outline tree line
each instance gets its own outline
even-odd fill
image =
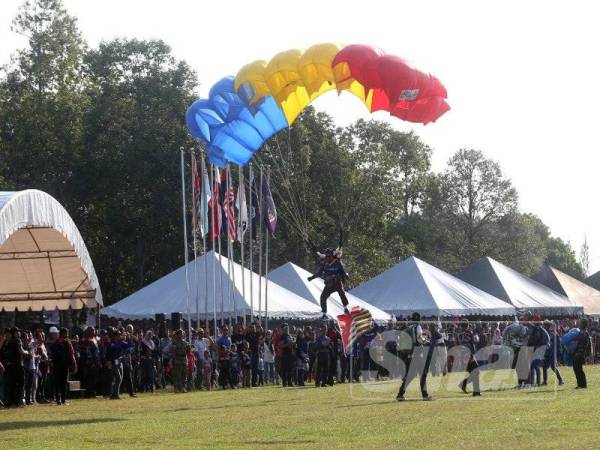
[[[174,58],[168,45],[161,40],[114,39],[90,48],[83,38],[76,19],[66,11],[60,0],[25,0],[13,23],[13,31],[27,37],[28,43],[5,64],[0,75],[0,190],[40,189],[54,196],[69,212],[80,229],[94,262],[107,304],[113,303],[183,264],[179,149],[199,148],[186,131],[184,117],[186,109],[197,96],[198,77],[186,62]],[[497,162],[487,159],[480,150],[459,149],[441,174],[431,170],[432,150],[414,133],[400,133],[384,122],[359,120],[348,127],[337,127],[331,116],[308,108],[292,127],[271,139],[259,153],[254,164],[270,171],[280,221],[272,246],[270,268],[290,260],[310,269],[315,263],[315,251],[341,244],[354,286],[413,254],[451,273],[484,256],[490,256],[530,276],[545,262],[582,280],[586,274],[569,243],[551,235],[550,230],[537,216],[519,211],[518,193]]]

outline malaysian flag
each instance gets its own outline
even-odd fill
[[[221,172],[221,190],[223,201],[222,207],[223,221],[222,225],[224,228],[226,223],[229,237],[233,242],[237,237],[237,230],[235,218],[235,193],[231,181],[229,167]]]
[[[343,314],[338,316],[338,321],[345,353],[349,354],[354,343],[359,337],[371,328],[372,320],[372,316],[369,310],[356,306],[351,309],[350,314]]]

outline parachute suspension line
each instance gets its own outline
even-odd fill
[[[294,220],[287,219],[286,215],[282,215],[281,219],[292,228],[295,232],[299,234],[303,240],[307,241],[308,236],[304,229],[302,228],[301,223],[297,217],[293,207],[291,207],[286,199],[286,197],[278,188],[274,183],[273,187],[273,191],[277,196],[286,213]],[[278,170],[277,173],[277,178],[282,180],[286,180],[286,175],[282,171]],[[257,154],[256,157],[260,164],[262,165],[262,160]]]

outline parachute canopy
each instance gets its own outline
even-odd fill
[[[285,51],[276,55],[268,62],[259,60],[242,67],[235,77],[230,76],[222,79],[211,88],[208,99],[197,100],[186,112],[187,125],[192,135],[206,146],[210,161],[222,167],[229,162],[244,166],[269,138],[282,129],[290,126],[304,109],[320,95],[331,90],[347,91],[358,97],[371,112],[383,110],[398,118],[411,122],[426,124],[435,121],[451,108],[446,102],[447,94],[446,89],[436,77],[417,70],[397,56],[387,55],[380,51],[366,45],[351,45],[343,48],[331,43],[322,43],[313,46],[304,51],[296,49]]]

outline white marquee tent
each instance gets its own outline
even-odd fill
[[[321,278],[317,278],[309,282],[307,278],[313,274],[291,262],[287,262],[269,273],[269,280],[320,306],[320,296],[324,286],[324,282]],[[369,310],[374,320],[381,322],[386,322],[392,319],[391,315],[351,294],[347,293],[350,308],[354,306],[358,306]],[[334,318],[343,313],[343,307],[339,294],[335,293],[328,298],[328,314]]]
[[[518,309],[528,310],[537,314],[558,316],[580,314],[584,311],[582,307],[577,305],[566,297],[489,257],[485,257],[475,262],[460,272],[456,274],[457,277],[513,305]]]
[[[261,300],[259,303],[259,275],[244,269],[245,290],[242,283],[242,266],[232,261],[232,270],[231,283],[227,270],[228,260],[224,255],[220,259],[217,253],[211,251],[196,259],[196,264],[192,260],[187,264],[190,286],[190,293],[192,320],[196,319],[196,298],[198,298],[200,318],[204,321],[208,310],[208,319],[213,319],[216,310],[218,320],[250,314],[252,305],[257,316],[259,305],[264,318],[266,305],[268,308],[267,317],[278,318],[312,319],[320,317],[320,308],[303,298],[273,283],[269,283],[267,296],[265,298],[265,278],[262,278]],[[110,317],[125,319],[134,319],[153,318],[156,313],[169,314],[175,312],[187,313],[185,278],[185,265],[159,279],[111,306],[102,309],[101,313]],[[250,274],[252,278],[253,302],[250,293]],[[216,285],[213,281],[213,267],[216,275]]]
[[[377,276],[354,289],[351,293],[392,314],[407,317],[416,311],[424,316],[451,316],[484,315],[500,316],[505,315],[514,315],[515,309],[503,301],[478,289],[439,269],[415,257],[410,257]]]
[[[25,311],[30,309],[34,311],[89,307],[93,308],[102,304],[102,295],[92,261],[82,238],[75,224],[65,209],[50,195],[38,190],[26,190],[15,192],[0,192],[0,310],[12,311],[16,310]]]

